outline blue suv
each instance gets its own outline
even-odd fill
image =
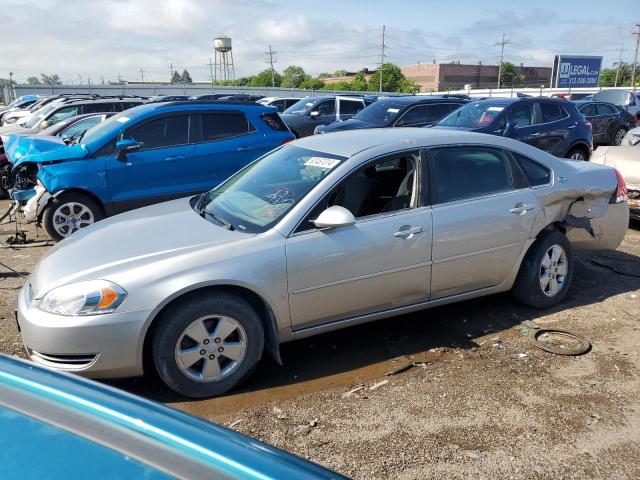
[[[570,158],[577,160],[588,160],[593,147],[592,138],[592,126],[570,101],[539,97],[522,97],[520,98],[495,98],[472,101],[440,120],[433,128],[457,129],[504,136],[522,141],[559,157]]]
[[[23,148],[17,141],[7,155],[13,163],[13,187],[10,192],[26,221],[42,223],[50,237],[59,240],[105,217],[142,206],[206,191],[265,153],[295,138],[273,108],[250,102],[196,101],[150,103],[124,111],[90,129],[73,144]]]

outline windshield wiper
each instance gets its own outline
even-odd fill
[[[226,228],[231,231],[235,231],[235,227],[224,219],[213,212],[202,207],[201,211],[201,215],[204,219],[205,214],[210,216],[225,227]]]

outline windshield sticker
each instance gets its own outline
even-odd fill
[[[398,113],[399,111],[399,109],[397,108],[391,108],[387,109],[387,112],[390,113]]]
[[[311,166],[326,169],[331,169],[340,163],[340,160],[328,158],[320,157],[312,157],[303,164],[306,166]]]
[[[493,106],[488,108],[487,107],[487,111],[500,112],[505,109],[503,108],[505,107]]]
[[[116,120],[121,123],[125,123],[131,119],[128,117],[126,117],[122,116],[124,117],[120,117]]]

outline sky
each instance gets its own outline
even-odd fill
[[[275,68],[280,71],[290,64],[300,65],[312,75],[343,69],[354,71],[367,67],[373,70],[380,61],[382,25],[386,26],[386,62],[404,65],[437,61],[492,64],[499,63],[500,47],[496,44],[506,33],[505,60],[532,66],[550,66],[555,54],[603,55],[606,67],[618,60],[620,46],[624,44],[623,61],[632,61],[635,38],[631,33],[640,19],[640,2],[636,0],[619,0],[613,4],[607,0],[539,0],[532,2],[517,0],[458,0],[454,1],[408,0],[299,0],[293,1],[261,0],[0,0],[0,24],[3,28],[0,44],[0,77],[7,78],[10,70],[19,83],[30,76],[57,73],[65,83],[93,82],[122,79],[140,81],[142,68],[145,80],[167,81],[171,63],[177,70],[188,69],[195,81],[209,80],[209,59],[213,57],[213,38],[224,35],[232,37],[236,77],[251,75],[267,68],[265,51],[271,46],[277,52]]]

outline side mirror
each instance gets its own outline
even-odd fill
[[[311,221],[315,226],[320,229],[326,228],[329,229],[350,226],[355,224],[356,220],[353,214],[345,208],[341,206],[334,205],[334,206],[328,208],[321,213],[318,218]]]
[[[125,138],[127,139],[121,139],[116,142],[117,159],[121,161],[126,161],[126,152],[132,152],[140,149],[144,144],[133,139]]]
[[[316,110],[317,111],[311,111],[309,114],[310,117],[315,119],[316,118],[320,115],[320,112]]]
[[[502,135],[505,137],[509,136],[510,132],[511,134],[513,130],[517,128],[517,126],[514,122],[508,121],[503,130]]]

